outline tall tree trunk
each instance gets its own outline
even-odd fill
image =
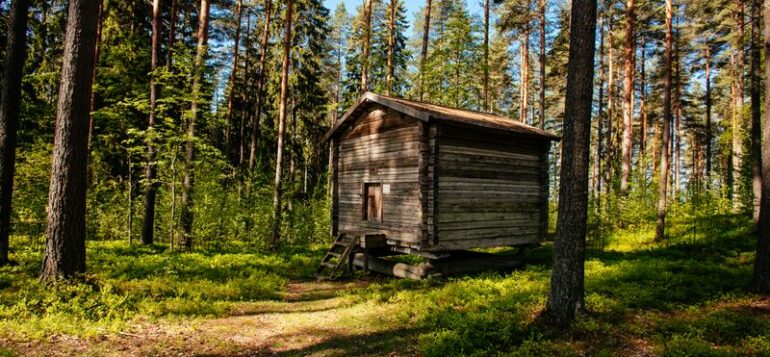
[[[425,71],[425,64],[427,59],[430,29],[431,12],[432,2],[431,0],[426,0],[425,16],[424,23],[422,45],[421,49],[420,66],[420,71],[419,96],[419,100],[424,100]]]
[[[734,49],[730,51],[729,57],[730,99],[730,103],[728,107],[730,113],[725,113],[725,117],[730,118],[731,126],[731,132],[737,132],[737,118],[735,106],[737,105],[736,92],[736,78],[735,74],[736,70],[735,51]],[[735,199],[734,184],[737,176],[735,173],[736,170],[735,165],[736,158],[734,148],[731,143],[730,150],[730,154],[727,169],[727,173],[728,199],[734,204]]]
[[[364,15],[365,21],[364,34],[361,63],[361,93],[365,93],[368,89],[368,76],[371,35],[372,9],[373,0],[364,0]]]
[[[761,150],[762,186],[760,217],[757,232],[757,249],[754,268],[753,285],[756,290],[763,293],[770,293],[770,86],[765,85],[765,109],[763,121],[761,126],[762,136]],[[770,52],[770,0],[764,0],[764,49],[766,54]],[[770,78],[770,56],[765,55],[765,78]],[[759,21],[758,17],[754,21]]]
[[[280,96],[278,126],[277,150],[274,186],[271,243],[272,247],[276,247],[279,243],[282,212],[282,181],[284,141],[285,139],[288,91],[288,85],[292,36],[293,5],[292,0],[286,0],[285,31],[280,89]]]
[[[608,8],[608,30],[607,34],[608,38],[608,71],[607,94],[607,130],[605,150],[605,158],[606,162],[605,167],[605,190],[608,195],[611,191],[613,186],[613,162],[614,150],[612,142],[613,134],[615,88],[614,67],[614,47],[613,24],[613,16],[611,8]]]
[[[753,222],[758,223],[760,211],[760,205],[762,192],[761,161],[761,101],[760,97],[761,75],[761,70],[760,65],[761,59],[760,40],[761,42],[760,27],[761,12],[760,9],[760,0],[753,0],[751,6],[752,17],[751,34],[751,112],[751,141],[752,163],[753,217]]]
[[[710,188],[710,182],[712,162],[712,122],[711,113],[712,109],[711,90],[711,52],[710,43],[707,42],[705,49],[705,109],[706,113],[705,134],[705,142],[706,146],[705,159],[706,164],[705,171],[705,175],[707,184]]]
[[[597,201],[597,210],[601,209],[602,175],[603,175],[602,168],[603,142],[603,132],[604,110],[603,104],[604,98],[604,87],[605,83],[604,72],[604,60],[605,46],[604,33],[604,13],[605,9],[603,0],[599,3],[598,18],[598,23],[600,39],[599,44],[599,62],[598,66],[599,70],[598,116],[597,125],[597,133],[596,152],[594,156],[594,175],[595,185],[594,194]]]
[[[192,238],[193,214],[192,210],[193,202],[194,176],[194,148],[195,124],[198,114],[198,103],[202,84],[205,61],[207,49],[209,16],[210,8],[210,0],[201,0],[200,7],[199,23],[197,34],[197,45],[196,56],[193,65],[192,101],[187,131],[184,172],[180,210],[180,222],[181,230],[179,238],[181,249],[191,250],[192,246]]]
[[[645,71],[647,64],[647,40],[645,34],[642,33],[641,45],[642,55],[639,74],[639,154],[642,158],[640,167],[643,175],[646,171],[647,143],[647,79]]]
[[[546,77],[546,0],[540,0],[540,51],[539,55],[540,77],[539,100],[539,122],[538,127],[543,130],[545,126],[545,99]]]
[[[177,0],[171,0],[171,3],[169,13],[169,29],[167,43],[167,48],[166,65],[169,72],[173,69],[173,56],[174,46],[176,39],[176,34],[177,10]]]
[[[272,0],[266,0],[265,7],[265,22],[261,39],[261,50],[258,68],[258,73],[255,91],[256,93],[256,102],[250,137],[250,148],[248,169],[250,175],[254,175],[254,168],[256,161],[256,157],[259,141],[262,107],[264,97],[263,90],[264,83],[266,79],[266,74],[267,68],[266,63],[268,50],[270,31],[272,8]]]
[[[573,320],[578,312],[584,308],[584,270],[588,193],[588,167],[589,161],[595,41],[596,33],[596,0],[573,0],[570,27],[570,39],[562,152],[562,169],[560,174],[559,211],[554,244],[554,262],[547,307],[548,313],[561,325],[567,324]]]
[[[529,79],[529,61],[528,57],[529,45],[529,33],[526,29],[522,35],[520,50],[521,57],[520,84],[520,122],[527,123],[528,100],[529,94],[528,95]]]
[[[673,35],[674,76],[673,81],[673,96],[672,103],[674,123],[672,134],[673,140],[673,144],[671,148],[673,157],[673,172],[672,193],[675,200],[678,196],[679,190],[681,186],[681,165],[682,161],[681,154],[681,139],[682,135],[681,130],[682,111],[681,98],[681,64],[679,52],[679,34],[677,30]]]
[[[392,84],[394,75],[394,71],[395,33],[395,23],[396,9],[398,5],[398,0],[391,0],[389,12],[388,41],[387,75],[386,82],[386,95],[391,96]]]
[[[244,45],[246,49],[244,64],[244,72],[247,89],[241,92],[241,101],[244,103],[248,103],[249,98],[253,95],[251,88],[251,80],[253,79],[250,67],[251,61],[248,55],[248,50],[252,44],[251,39],[251,12],[247,10],[247,24]],[[250,118],[249,106],[245,105],[241,110],[239,125],[239,144],[238,167],[242,176],[243,173],[246,147],[245,128],[246,124]]]
[[[95,51],[95,61],[97,63],[100,55],[103,22],[104,0],[98,0],[98,18],[97,33]],[[94,90],[92,91],[89,103],[89,114],[88,137],[88,141],[89,153],[90,151],[91,145],[93,138],[94,120],[93,113],[95,110],[95,105],[96,99]],[[93,70],[92,77],[92,82],[95,83],[97,74],[97,66],[95,63]]]
[[[69,4],[56,118],[51,180],[48,198],[48,224],[46,232],[47,238],[41,273],[41,280],[49,280],[59,278],[69,278],[85,272],[86,264],[85,248],[86,228],[85,218],[87,179],[87,163],[84,159],[88,154],[88,128],[90,99],[93,81],[92,73],[95,62],[95,50],[98,21],[98,2],[91,0],[70,0]]]
[[[234,105],[236,89],[236,83],[238,74],[239,64],[240,35],[241,33],[242,7],[242,0],[238,0],[236,4],[236,28],[233,43],[233,57],[230,77],[228,86],[229,86],[228,100],[227,104],[225,138],[225,153],[228,160],[231,158],[231,153],[232,133]]]
[[[634,0],[626,0],[626,9],[625,13],[626,23],[624,47],[625,63],[624,71],[623,116],[623,127],[621,153],[621,176],[620,191],[621,195],[627,195],[629,186],[633,146],[633,101],[635,69],[635,56],[634,58],[635,46],[634,27],[635,17]]]
[[[740,186],[743,181],[743,113],[744,91],[744,82],[743,78],[744,68],[744,56],[743,52],[744,48],[744,0],[737,0],[734,15],[736,19],[737,33],[736,43],[735,82],[735,113],[733,117],[732,127],[733,173],[733,204],[734,208],[740,207],[742,199]]]
[[[665,37],[664,99],[663,106],[663,128],[661,136],[659,194],[655,241],[660,241],[664,239],[665,235],[665,224],[667,209],[667,187],[669,162],[668,157],[669,154],[670,126],[672,115],[672,43],[673,39],[672,20],[673,13],[672,4],[672,0],[666,0],[665,5],[665,24],[666,28]]]
[[[11,5],[8,22],[6,58],[4,64],[4,74],[0,82],[0,266],[5,265],[9,262],[9,238],[11,226],[11,212],[17,141],[17,131],[19,123],[21,95],[21,88],[26,51],[26,39],[30,0],[15,0]]]
[[[153,72],[150,78],[150,103],[147,131],[150,135],[147,139],[145,174],[145,178],[147,182],[146,192],[144,196],[144,202],[142,234],[141,240],[143,244],[148,245],[153,243],[154,239],[154,224],[156,195],[157,185],[155,181],[157,172],[154,162],[154,149],[151,136],[154,129],[156,110],[156,103],[158,95],[158,87],[155,78],[155,71],[157,70],[160,50],[161,12],[161,8],[160,0],[153,0],[153,8],[151,46],[151,71]]]
[[[489,100],[489,79],[490,75],[489,60],[489,38],[490,16],[489,0],[484,0],[483,4],[484,18],[484,28],[483,53],[484,57],[482,86],[483,104],[483,111],[490,111]]]

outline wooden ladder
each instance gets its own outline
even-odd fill
[[[348,264],[350,256],[359,241],[359,237],[353,237],[344,234],[340,234],[335,239],[332,245],[320,262],[315,275],[318,280],[333,279],[342,271],[340,269],[347,264]],[[326,270],[327,274],[323,274]]]

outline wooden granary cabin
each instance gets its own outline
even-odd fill
[[[426,267],[403,267],[412,273],[400,274],[387,263],[367,258],[395,253],[414,254],[437,260],[447,258],[454,252],[476,248],[535,245],[545,237],[548,221],[548,153],[551,141],[558,140],[557,136],[517,121],[492,114],[457,109],[426,103],[379,95],[367,91],[336,123],[324,137],[331,145],[332,234],[338,238],[334,245],[350,248],[335,252],[334,246],[321,263],[330,266],[334,257],[345,256],[361,265],[361,260],[385,264],[388,272],[398,275],[428,275]],[[354,252],[363,249],[369,252],[360,257]]]

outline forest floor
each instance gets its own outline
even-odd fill
[[[588,313],[568,329],[555,328],[542,318],[550,274],[551,248],[548,244],[529,252],[527,268],[509,273],[494,272],[444,279],[413,281],[362,275],[340,282],[314,282],[311,275],[325,247],[302,248],[288,247],[276,253],[250,253],[248,248],[218,249],[186,254],[168,253],[164,247],[129,247],[125,242],[89,242],[89,277],[83,284],[48,286],[38,283],[35,277],[39,267],[40,247],[30,244],[13,252],[12,258],[21,264],[0,269],[0,356],[129,355],[287,356],[410,355],[436,356],[505,354],[514,355],[730,356],[735,355],[770,356],[770,298],[748,292],[754,253],[754,240],[750,222],[731,216],[714,215],[695,225],[673,220],[668,241],[653,244],[650,227],[616,231],[602,239],[603,249],[589,249],[586,265],[586,299]]]

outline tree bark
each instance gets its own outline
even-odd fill
[[[145,174],[147,185],[146,191],[144,197],[144,202],[142,234],[141,240],[143,244],[148,245],[153,244],[154,238],[154,225],[157,184],[155,183],[157,171],[154,162],[154,149],[152,141],[152,133],[154,129],[156,110],[156,103],[158,95],[158,88],[155,78],[155,71],[157,71],[160,48],[160,26],[161,18],[160,0],[153,0],[153,9],[151,47],[151,71],[153,72],[150,78],[150,104],[148,120],[147,132],[149,136],[147,139]]]
[[[93,81],[92,73],[95,62],[95,51],[98,17],[98,2],[91,0],[70,0],[65,38],[59,95],[58,97],[51,179],[48,198],[48,224],[46,232],[47,238],[41,273],[41,280],[50,280],[58,278],[69,278],[85,272],[86,264],[85,248],[86,228],[85,216],[86,204],[87,173],[88,137],[89,107]]]
[[[762,135],[761,152],[761,167],[762,193],[760,197],[761,203],[760,215],[757,232],[757,249],[754,268],[753,287],[758,291],[764,293],[770,293],[770,86],[765,86],[765,109],[763,121],[761,128]],[[764,47],[765,53],[770,53],[770,0],[764,0]],[[770,56],[765,56],[765,78],[770,78]],[[754,21],[760,21],[756,17]]]
[[[420,72],[419,95],[419,99],[420,101],[424,100],[425,64],[427,57],[428,53],[428,49],[430,29],[431,12],[432,0],[426,0],[425,16],[424,23],[422,44],[420,62]]]
[[[489,5],[489,0],[484,0],[483,4],[484,18],[484,26],[483,53],[484,57],[482,86],[483,104],[483,111],[489,111],[489,78],[490,74],[489,61],[489,28],[490,24]]]
[[[201,0],[200,7],[199,23],[197,33],[197,48],[193,66],[192,100],[186,140],[184,172],[180,210],[180,223],[181,229],[178,239],[181,242],[179,246],[186,250],[192,249],[192,229],[194,216],[192,211],[193,201],[194,179],[194,149],[195,123],[198,116],[198,102],[200,99],[200,93],[207,49],[209,16],[210,8],[210,0]]]
[[[173,67],[173,54],[174,46],[176,39],[176,35],[177,9],[177,0],[171,0],[171,4],[169,12],[169,30],[167,42],[167,48],[166,65],[168,70],[171,71]]]
[[[642,33],[641,45],[642,55],[639,74],[639,154],[642,158],[640,168],[644,173],[646,169],[647,145],[647,79],[645,71],[647,64],[647,40],[645,34]]]
[[[398,5],[398,0],[391,0],[389,14],[388,52],[387,65],[386,91],[386,95],[390,96],[391,94],[393,77],[394,77],[394,63],[395,29],[395,21],[396,9]]]
[[[604,105],[603,107],[605,78],[604,77],[604,62],[605,44],[604,33],[604,1],[602,0],[599,5],[598,16],[598,23],[600,39],[599,42],[599,61],[598,65],[599,71],[599,81],[598,106],[596,154],[594,156],[594,175],[595,185],[594,194],[597,201],[597,211],[601,211],[602,173],[603,138]]]
[[[236,28],[234,37],[232,66],[228,85],[229,87],[226,117],[226,127],[224,136],[225,146],[225,153],[228,160],[231,158],[231,139],[232,134],[234,103],[236,90],[235,90],[238,73],[239,63],[240,36],[241,32],[242,6],[242,0],[238,0],[236,4]]]
[[[286,0],[285,30],[280,91],[280,96],[278,126],[277,151],[274,186],[271,243],[272,247],[276,247],[279,243],[282,212],[282,185],[283,153],[286,127],[287,101],[289,95],[288,90],[288,85],[292,35],[293,5],[292,0]]]
[[[249,98],[253,95],[251,84],[253,78],[250,67],[251,61],[248,55],[248,49],[251,45],[251,12],[247,10],[247,24],[244,45],[246,49],[246,55],[244,63],[244,73],[246,77],[246,88],[248,89],[241,92],[241,99],[244,103],[248,103]],[[245,132],[246,124],[250,118],[249,110],[248,106],[244,106],[241,110],[241,116],[239,124],[239,148],[238,165],[239,171],[242,175],[244,171],[245,154],[246,148],[246,141]]]
[[[259,132],[261,119],[263,95],[263,88],[266,77],[266,72],[267,68],[266,64],[269,41],[272,7],[272,0],[266,0],[265,9],[265,27],[264,25],[261,41],[261,49],[256,87],[256,99],[255,112],[250,135],[249,162],[248,166],[250,175],[254,175],[254,168],[256,161],[256,157],[259,141]]]
[[[625,14],[626,22],[624,48],[625,62],[624,72],[623,115],[623,127],[621,153],[621,174],[620,191],[621,195],[627,195],[629,186],[633,146],[633,101],[635,69],[635,59],[634,54],[635,48],[634,27],[635,17],[634,0],[627,0]]]
[[[606,194],[610,193],[613,186],[613,162],[614,150],[612,141],[613,133],[615,85],[614,70],[614,53],[613,18],[612,9],[608,9],[608,71],[607,94],[607,130],[605,150],[605,158],[606,162],[605,167],[605,188]]]
[[[753,204],[752,217],[755,224],[758,223],[759,219],[762,190],[761,153],[761,107],[760,90],[761,82],[761,70],[760,65],[761,59],[760,40],[761,42],[760,27],[761,12],[759,0],[753,0],[751,7],[752,14],[751,39],[751,86],[750,90],[751,102],[751,141],[752,163],[752,178]]]
[[[744,56],[743,52],[744,46],[744,0],[737,0],[734,15],[736,19],[737,33],[736,43],[735,80],[735,112],[733,116],[732,126],[733,174],[733,207],[737,209],[742,201],[741,189],[740,189],[743,176],[743,120],[744,82],[743,78],[744,60]]]
[[[100,55],[103,22],[104,0],[98,0],[98,17],[97,34],[95,50],[95,61],[97,63]],[[94,120],[93,113],[95,110],[95,105],[96,99],[94,90],[92,91],[90,99],[89,112],[88,141],[89,153],[90,151],[91,145],[93,138]],[[97,66],[95,63],[92,75],[92,82],[95,83],[97,74]]]
[[[673,97],[672,102],[674,125],[672,134],[673,138],[672,152],[673,156],[673,164],[674,168],[673,172],[672,193],[675,200],[679,194],[679,190],[681,186],[681,168],[682,164],[681,149],[682,128],[681,124],[682,118],[682,102],[681,89],[682,85],[681,76],[681,62],[679,42],[679,32],[673,32],[673,54],[674,60]]]
[[[15,169],[17,134],[20,118],[21,89],[24,65],[26,57],[26,39],[30,0],[15,0],[11,5],[8,21],[8,28],[6,46],[6,57],[4,65],[4,74],[0,83],[0,266],[5,265],[9,262],[9,239],[11,227],[11,217],[13,186]]]
[[[529,46],[529,33],[526,29],[522,34],[520,49],[521,60],[520,67],[521,68],[520,73],[520,122],[527,123],[528,100],[529,94],[528,95],[529,79],[529,60],[528,56]]]
[[[361,93],[365,93],[368,89],[368,75],[370,51],[371,35],[372,10],[373,0],[364,0],[364,13],[365,23],[363,45],[361,63]]]
[[[712,118],[711,113],[712,109],[711,90],[711,52],[710,43],[707,42],[705,50],[705,110],[706,114],[705,133],[706,138],[705,139],[706,146],[705,159],[706,164],[705,170],[705,174],[707,185],[710,185],[710,179],[712,163]]]
[[[664,99],[663,106],[663,128],[661,136],[659,194],[655,241],[662,241],[665,236],[665,224],[667,209],[667,186],[669,162],[668,158],[670,141],[670,126],[672,115],[672,43],[673,39],[672,20],[673,15],[672,0],[666,0],[665,7],[665,24],[666,28],[665,37]]]
[[[588,167],[589,161],[594,60],[596,29],[596,0],[573,0],[570,27],[570,39],[562,152],[562,169],[560,175],[559,210],[554,247],[554,262],[547,307],[548,312],[558,324],[564,325],[574,320],[576,314],[584,308],[584,270],[588,193]]]
[[[545,126],[545,99],[546,77],[546,0],[540,0],[540,51],[539,55],[540,77],[539,100],[539,122],[538,127],[543,130]]]

